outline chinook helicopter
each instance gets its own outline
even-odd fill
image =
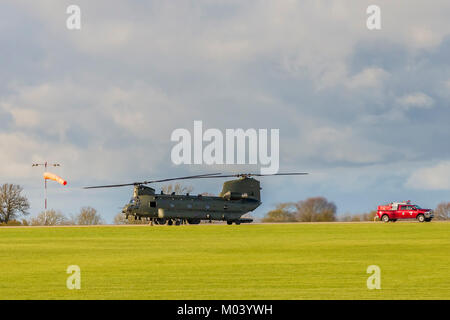
[[[133,196],[130,202],[123,207],[122,212],[126,218],[133,216],[137,219],[150,221],[151,224],[167,225],[179,225],[185,223],[198,224],[203,220],[217,220],[226,221],[228,225],[246,223],[251,223],[253,219],[241,217],[243,215],[254,210],[261,205],[260,182],[251,176],[305,175],[308,173],[293,173],[259,174],[245,173],[226,175],[219,173],[198,175],[181,177],[121,184],[83,187],[84,189],[107,188],[130,186],[134,186]],[[173,192],[171,194],[155,193],[155,189],[145,185],[161,182],[166,182],[176,180],[218,178],[229,178],[231,177],[238,178],[224,183],[222,190],[218,196],[191,195],[188,193],[184,195],[178,195]]]

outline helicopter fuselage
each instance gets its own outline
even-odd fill
[[[139,220],[149,220],[153,223],[160,224],[180,224],[186,222],[190,224],[197,224],[204,220],[220,220],[225,221],[229,224],[235,223],[252,222],[252,218],[242,218],[243,215],[254,210],[261,205],[260,182],[251,176],[276,176],[303,175],[308,174],[301,172],[266,174],[244,173],[225,175],[218,173],[213,173],[145,181],[121,184],[115,184],[83,187],[86,189],[109,188],[129,186],[134,186],[134,192],[131,202],[123,207],[122,212],[127,219],[132,216]],[[170,194],[156,194],[154,189],[146,185],[177,180],[223,178],[232,177],[237,179],[226,181],[223,185],[222,190],[218,196],[202,195],[192,195],[188,193],[184,195],[178,195],[174,192]]]
[[[122,210],[126,217],[131,215],[138,219],[145,219],[154,221],[161,224],[167,221],[186,221],[193,224],[199,223],[202,220],[221,220],[230,223],[251,222],[251,219],[241,219],[241,216],[256,209],[261,204],[259,190],[260,190],[259,181],[249,178],[234,180],[224,184],[224,188],[219,196],[162,194],[156,194],[154,188],[139,185],[135,186],[133,198]]]
[[[235,221],[240,219],[243,214],[253,211],[262,203],[255,199],[245,199],[227,200],[222,197],[196,195],[198,196],[184,195],[170,195],[164,194],[162,195],[143,195],[133,198],[132,202],[123,208],[124,215],[132,215],[139,218],[178,219],[184,219],[190,222],[196,222],[200,220],[214,220]]]

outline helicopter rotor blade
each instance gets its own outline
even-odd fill
[[[289,173],[284,173],[268,174],[248,173],[243,173],[227,175],[219,175],[208,177],[209,176],[201,177],[202,178],[219,178],[238,177],[242,177],[261,176],[278,176],[297,175],[307,175],[310,173],[300,172],[293,172]]]
[[[127,186],[140,185],[154,183],[160,182],[164,182],[176,180],[180,180],[191,179],[209,177],[216,175],[220,175],[222,173],[210,173],[212,174],[207,174],[188,176],[180,177],[164,179],[147,181],[137,182],[122,184],[105,185],[97,186],[93,186],[83,187],[83,189],[87,189],[106,188],[120,187]]]
[[[205,174],[190,176],[181,177],[162,179],[158,180],[144,181],[141,183],[138,184],[147,184],[163,182],[171,181],[176,180],[197,179],[196,178],[212,177],[218,175],[222,174],[220,173],[213,173],[209,174]]]
[[[109,188],[118,187],[129,186],[138,184],[140,183],[126,183],[128,184],[123,184],[107,185],[93,186],[83,187],[83,189],[88,189],[105,188]]]
[[[284,173],[268,174],[248,174],[251,176],[278,176],[295,175],[307,175],[310,173],[300,172],[292,172],[288,173]]]
[[[221,175],[221,173],[215,173],[198,175],[179,177],[163,179],[138,182],[123,184],[105,185],[84,187],[84,189],[109,188],[138,185],[142,185],[155,183],[172,181],[177,180],[195,179],[216,178],[242,177],[261,176],[276,176],[299,175],[306,175],[309,173],[301,172],[290,172],[288,173],[265,174],[251,173],[243,173],[227,175]]]

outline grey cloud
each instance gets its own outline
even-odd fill
[[[208,1],[183,1],[176,4],[165,1],[78,1],[82,11],[82,31],[73,33],[65,29],[65,8],[70,1],[4,1],[0,13],[0,48],[3,52],[0,82],[0,143],[12,151],[0,159],[7,164],[0,172],[3,179],[14,179],[16,175],[30,187],[39,188],[28,181],[37,175],[32,171],[22,169],[32,161],[49,157],[65,163],[64,172],[77,185],[87,182],[110,182],[156,176],[160,177],[212,169],[203,167],[173,166],[170,161],[170,133],[177,128],[192,128],[194,120],[202,120],[207,128],[281,128],[281,169],[297,169],[324,172],[323,179],[288,182],[300,192],[282,187],[285,178],[265,185],[268,205],[278,199],[297,198],[315,192],[335,197],[344,210],[366,209],[368,201],[376,202],[392,193],[413,192],[404,186],[414,168],[431,166],[425,161],[445,161],[450,154],[446,146],[449,134],[448,123],[450,116],[448,87],[450,63],[449,19],[442,14],[449,6],[448,1],[438,1],[433,5],[416,1],[381,1],[384,28],[379,32],[369,32],[365,27],[365,9],[370,2],[329,1],[283,2],[237,1],[212,3]],[[403,97],[420,92],[430,108],[403,108],[399,102]],[[196,184],[196,191],[215,191],[220,183],[203,181]],[[347,208],[350,191],[360,195],[373,194],[376,199],[355,201]],[[98,204],[111,211],[114,205],[106,193],[101,193]],[[98,201],[73,188],[72,193],[88,201]],[[127,195],[129,191],[114,191],[114,195]],[[351,184],[347,183],[349,174],[353,177]]]

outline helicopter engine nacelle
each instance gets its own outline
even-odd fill
[[[238,179],[225,182],[223,185],[222,191],[219,196],[223,197],[224,199],[231,200],[238,200],[248,198],[255,199],[260,201],[260,184],[258,180],[251,178],[241,178],[243,179]]]
[[[226,200],[240,200],[246,198],[248,198],[248,194],[246,193],[244,193],[234,192],[229,191],[222,195],[222,197]]]

